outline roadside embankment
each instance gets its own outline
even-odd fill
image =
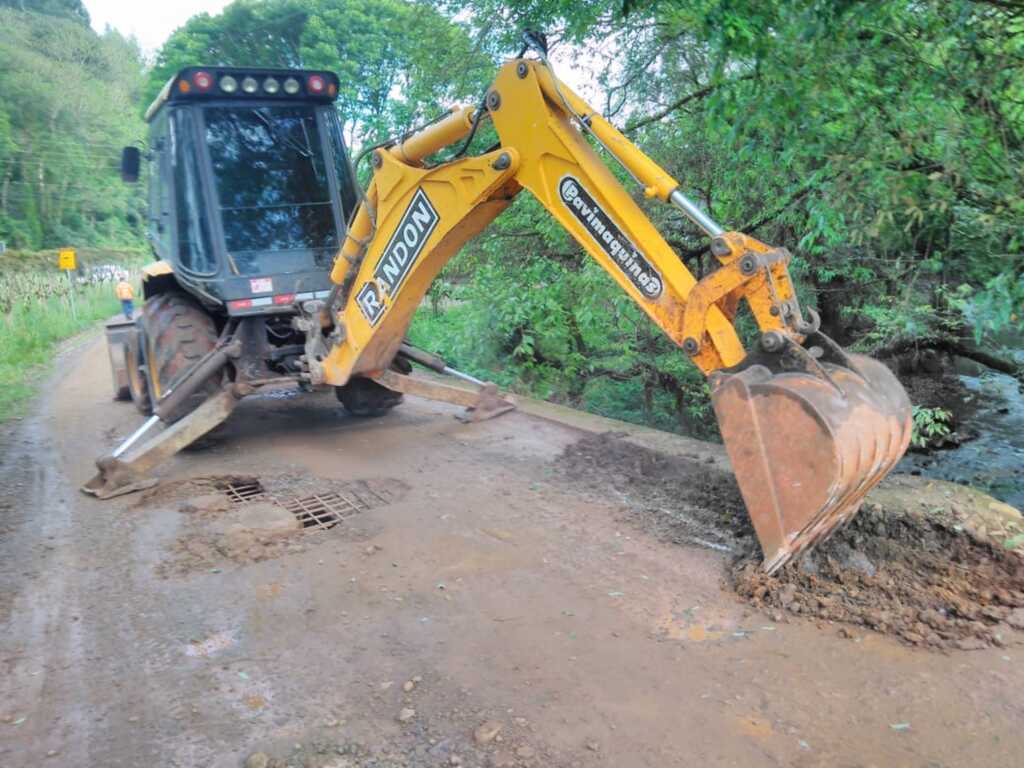
[[[35,393],[40,368],[53,360],[56,345],[117,312],[118,305],[113,292],[112,274],[107,278],[104,273],[91,271],[106,265],[129,268],[140,260],[140,253],[133,251],[107,251],[90,249],[79,253],[80,269],[72,273],[72,280],[56,268],[56,250],[35,253],[17,252],[0,257],[0,423],[20,413],[26,401]]]

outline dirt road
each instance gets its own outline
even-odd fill
[[[160,474],[171,481],[147,496],[99,502],[77,493],[97,453],[111,447],[140,421],[130,405],[111,402],[105,354],[96,340],[65,356],[66,377],[48,386],[33,416],[0,433],[0,766],[243,766],[441,766],[945,766],[1019,766],[1024,749],[1024,650],[1021,646],[943,653],[912,648],[864,629],[842,638],[837,626],[754,611],[727,584],[728,557],[715,549],[669,544],[622,516],[621,498],[589,496],[557,470],[556,457],[585,434],[576,428],[517,412],[476,426],[460,424],[448,407],[411,399],[382,421],[346,418],[332,396],[268,397],[245,402],[212,445],[180,455]],[[357,504],[338,526],[272,537],[251,535],[242,506],[226,500],[221,488],[229,477],[256,479],[274,496],[340,493]]]

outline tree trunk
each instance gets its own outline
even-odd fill
[[[966,341],[955,339],[932,339],[926,340],[900,339],[874,351],[873,356],[883,358],[891,358],[912,350],[930,349],[962,357],[978,363],[988,368],[1014,377],[1024,381],[1024,371],[1019,363],[1012,359],[1001,357],[978,347]]]
[[[818,310],[821,320],[821,330],[842,346],[849,344],[850,340],[841,315],[842,305],[842,299],[846,294],[841,289],[846,281],[841,277],[837,277],[825,285],[818,285],[816,280]]]

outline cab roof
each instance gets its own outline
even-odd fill
[[[320,70],[205,66],[194,66],[182,69],[167,82],[145,113],[145,121],[150,122],[163,105],[169,102],[187,102],[217,99],[296,101],[330,103],[337,99],[340,78],[332,71]]]

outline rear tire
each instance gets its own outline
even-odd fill
[[[216,346],[218,334],[213,319],[196,301],[180,292],[170,291],[147,300],[143,306],[141,323],[146,356],[146,377],[151,403],[158,404],[161,397],[171,389],[181,377]],[[163,419],[172,424],[187,415],[220,389],[220,374],[209,377],[194,393]]]
[[[347,384],[341,387],[335,387],[335,395],[348,413],[354,416],[367,418],[383,416],[403,401],[403,395],[387,388],[370,379],[356,376],[351,378]]]
[[[125,363],[127,370],[129,397],[136,409],[144,415],[148,416],[152,414],[152,406],[144,367],[142,363],[140,338],[137,333],[132,335],[125,345]]]
[[[116,387],[113,400],[123,402],[131,400],[130,387],[126,385]]]

